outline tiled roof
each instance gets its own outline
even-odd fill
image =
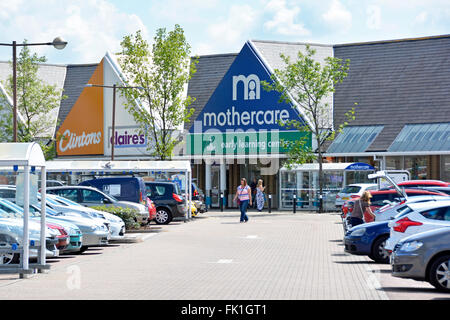
[[[189,107],[196,109],[190,119],[191,121],[185,123],[185,129],[189,130],[195,120],[203,108],[231,65],[238,54],[236,53],[229,53],[231,54],[208,55],[199,57],[198,63],[196,66],[197,71],[189,81],[187,94],[197,100]]]
[[[398,134],[406,124],[450,122],[450,97],[448,93],[450,86],[450,36],[441,36],[418,39],[409,39],[392,41],[343,45],[335,46],[334,51],[334,56],[343,59],[350,59],[350,70],[343,83],[337,86],[334,96],[334,113],[335,127],[344,121],[344,113],[353,107],[354,103],[358,103],[356,110],[356,120],[349,122],[351,126],[384,124],[384,129],[366,151],[386,151]]]

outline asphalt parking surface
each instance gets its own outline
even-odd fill
[[[16,275],[0,275],[0,299],[103,299],[224,300],[247,299],[276,300],[410,300],[450,299],[450,295],[437,292],[426,282],[395,278],[390,275],[390,265],[380,265],[363,256],[353,256],[344,252],[342,243],[343,231],[339,215],[335,214],[291,213],[249,213],[250,222],[240,224],[238,212],[208,212],[189,222],[175,222],[163,226],[151,225],[150,229],[139,235],[141,242],[131,243],[111,244],[105,247],[91,248],[81,255],[66,255],[48,260],[52,267],[48,273],[34,275],[28,279],[21,279]]]

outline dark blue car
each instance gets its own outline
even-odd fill
[[[348,230],[344,238],[345,250],[347,252],[356,255],[366,255],[373,260],[379,263],[389,263],[389,254],[384,248],[386,241],[390,235],[390,229],[388,226],[388,221],[380,221],[378,222],[374,222],[358,225]]]

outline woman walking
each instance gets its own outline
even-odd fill
[[[256,202],[258,211],[261,212],[264,206],[265,200],[264,191],[265,187],[263,185],[263,180],[259,179],[258,182],[256,189]]]
[[[238,200],[238,204],[240,209],[241,214],[240,218],[240,222],[246,222],[248,221],[248,217],[246,213],[248,205],[252,206],[252,202],[251,189],[247,184],[246,178],[242,178],[241,180],[241,184],[242,185],[238,186],[236,194],[234,198],[234,201]]]

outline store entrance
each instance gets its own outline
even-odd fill
[[[212,166],[211,169],[211,207],[214,208],[219,208],[220,204],[220,167],[218,166]]]

